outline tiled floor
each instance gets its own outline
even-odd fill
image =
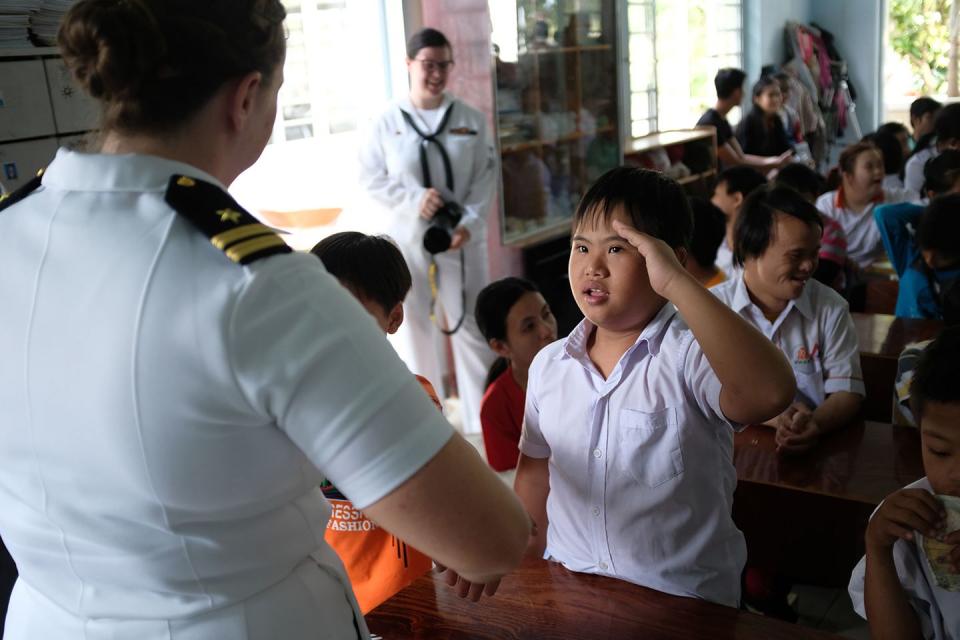
[[[797,596],[796,607],[800,616],[798,623],[802,625],[816,628],[848,638],[859,640],[869,640],[869,634],[866,622],[855,613],[846,590],[826,588],[809,585],[795,585],[793,591]]]

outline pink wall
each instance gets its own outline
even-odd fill
[[[447,88],[459,98],[487,115],[491,133],[494,129],[494,95],[493,62],[491,52],[491,23],[487,0],[422,0],[421,7],[423,24],[416,28],[429,26],[442,31],[452,43],[456,66]],[[522,255],[519,250],[503,247],[501,241],[500,208],[499,188],[489,215],[488,251],[491,279],[497,279],[510,275],[523,275]]]

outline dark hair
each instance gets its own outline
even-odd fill
[[[411,274],[400,250],[387,238],[380,236],[372,236],[353,231],[334,233],[318,243],[311,249],[311,253],[320,258],[328,272],[358,294],[373,301],[387,314],[399,303],[403,302],[412,285]]]
[[[792,188],[771,185],[755,191],[746,199],[737,220],[734,231],[734,248],[733,263],[737,266],[743,266],[747,258],[763,256],[772,241],[776,214],[780,213],[794,217],[811,226],[816,226],[823,230],[823,222],[818,209]]]
[[[924,179],[923,191],[925,196],[927,191],[933,191],[936,196],[947,192],[955,186],[960,179],[960,150],[948,149],[927,161],[923,169]]]
[[[114,129],[127,133],[172,131],[202,107],[227,81],[257,70],[269,79],[283,60],[286,45],[283,23],[285,12],[280,0],[79,0],[65,15],[58,33],[58,43],[65,63],[81,87],[102,105],[102,129]]]
[[[740,193],[745,197],[755,190],[765,185],[767,181],[763,174],[750,167],[744,166],[734,166],[723,170],[718,175],[715,182],[715,186],[725,184],[727,194]]]
[[[917,99],[911,104],[910,111],[911,125],[915,119],[918,119],[929,113],[937,114],[943,107],[941,103],[929,97],[922,97]],[[936,137],[936,132],[932,130],[917,139],[914,148],[910,155],[912,156],[930,146]]]
[[[909,116],[911,120],[918,119],[929,113],[938,111],[944,106],[935,99],[925,96],[923,96],[916,99],[911,103],[909,111]]]
[[[960,140],[960,103],[953,103],[945,106],[937,113],[934,124],[934,131],[938,146],[942,141],[953,140]]]
[[[409,59],[414,59],[419,51],[425,48],[437,48],[446,47],[452,49],[452,45],[444,34],[438,30],[428,27],[422,29],[411,36],[407,42],[406,47],[406,54]]]
[[[932,199],[921,216],[917,233],[917,243],[921,249],[936,251],[939,256],[951,262],[960,262],[960,194],[945,194]]]
[[[809,167],[801,163],[792,163],[779,170],[774,180],[774,185],[788,187],[793,189],[804,196],[809,194],[816,198],[824,192],[825,186],[825,180],[821,175]]]
[[[535,284],[525,279],[514,277],[507,277],[489,284],[481,290],[477,297],[475,305],[475,319],[481,333],[486,340],[507,340],[507,317],[511,309],[524,294],[539,291]],[[498,357],[489,370],[484,385],[484,390],[506,370],[509,364],[506,358]]]
[[[896,136],[900,134],[905,134],[909,136],[910,132],[908,128],[901,122],[890,121],[883,124],[877,128],[877,133],[887,133]]]
[[[622,166],[609,170],[597,179],[580,201],[574,215],[573,227],[574,231],[589,217],[593,222],[608,221],[616,211],[622,208],[636,229],[663,240],[673,248],[689,246],[693,230],[692,215],[686,193],[676,181],[656,171],[635,167]]]
[[[691,197],[690,202],[694,223],[693,234],[690,246],[690,255],[702,268],[708,269],[714,266],[718,249],[724,238],[726,228],[725,217],[722,211],[706,199],[698,197]]]
[[[871,143],[879,149],[883,158],[885,175],[899,175],[904,166],[903,149],[900,142],[893,133],[886,131],[883,132],[879,131],[864,136],[863,140]]]
[[[960,402],[960,385],[956,382],[960,377],[960,326],[952,326],[943,329],[937,338],[924,349],[917,363],[910,387],[910,400],[911,408],[921,427],[924,408],[928,402],[947,403],[953,404]]]
[[[746,73],[740,69],[727,67],[719,69],[714,79],[717,96],[720,99],[726,99],[732,96],[738,89],[742,89],[743,84],[746,78]]]
[[[775,77],[771,75],[763,75],[754,83],[752,90],[752,96],[754,99],[761,95],[766,88],[773,86],[775,86],[780,89],[779,83]]]

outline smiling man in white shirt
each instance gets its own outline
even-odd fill
[[[797,380],[797,397],[792,406],[767,424],[777,428],[777,448],[786,453],[800,453],[815,445],[820,435],[849,423],[859,411],[864,394],[857,339],[846,301],[830,288],[812,279],[817,264],[823,225],[817,209],[794,190],[784,187],[765,187],[753,193],[744,204],[735,232],[734,263],[744,268],[740,276],[710,290],[735,311],[753,324],[782,350],[790,362]]]

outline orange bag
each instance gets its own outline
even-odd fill
[[[358,510],[329,481],[324,481],[320,487],[333,508],[324,538],[338,554],[345,566],[361,610],[364,615],[431,569],[433,561],[421,552],[408,545],[377,525]],[[440,410],[442,406],[430,382],[420,376],[416,376],[421,385]]]

